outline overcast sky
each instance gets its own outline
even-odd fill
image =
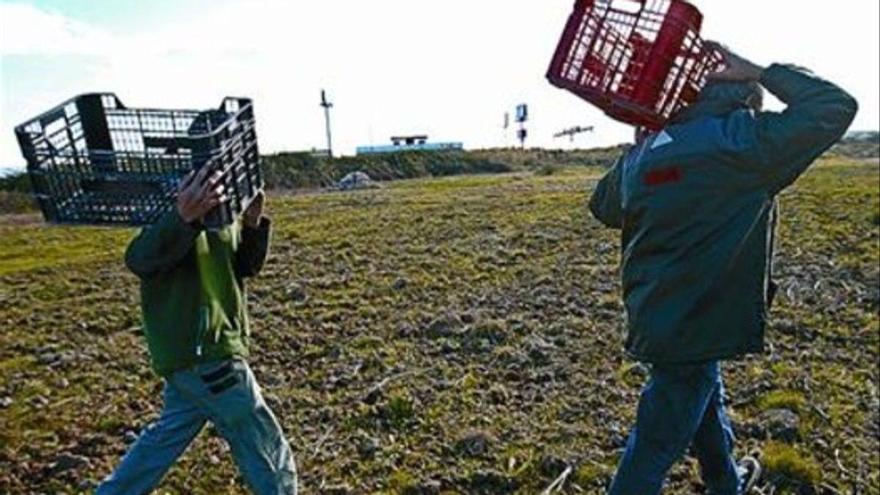
[[[335,148],[350,155],[357,145],[384,144],[393,134],[428,133],[434,141],[462,141],[468,149],[514,143],[502,130],[503,115],[521,101],[531,104],[530,145],[550,147],[589,147],[627,141],[632,132],[570,94],[550,86],[543,76],[573,2],[569,0],[105,0],[0,0],[0,166],[24,166],[12,127],[82,92],[112,91],[129,107],[215,108],[227,94],[254,98],[260,144],[264,152],[324,147],[324,123],[319,101],[320,88],[326,88],[335,106],[332,113]],[[862,104],[854,129],[880,128],[880,1],[854,0],[830,3],[794,0],[695,0],[705,15],[703,36],[720,40],[762,64],[783,60],[805,66],[851,90]],[[580,137],[573,143],[551,137],[557,130],[576,125],[594,125],[597,132]]]

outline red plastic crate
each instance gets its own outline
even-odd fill
[[[706,47],[699,35],[703,17],[697,8],[684,0],[577,0],[559,43],[547,74],[549,81],[557,87],[568,90],[600,108],[613,118],[626,123],[655,130],[661,129],[671,115],[695,100],[706,81],[706,75],[722,66],[722,56]]]

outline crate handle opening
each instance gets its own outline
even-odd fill
[[[602,0],[602,3],[605,3],[609,9],[630,14],[638,14],[645,8],[645,0]]]

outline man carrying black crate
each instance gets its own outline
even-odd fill
[[[651,377],[640,398],[636,421],[609,492],[613,495],[657,495],[670,468],[689,448],[699,461],[709,495],[736,495],[750,491],[760,469],[754,458],[738,464],[733,456],[734,438],[724,407],[724,395],[719,361],[762,351],[765,324],[774,289],[770,276],[777,194],[793,182],[819,156],[841,137],[856,116],[857,102],[839,87],[800,69],[776,64],[764,69],[715,44],[725,58],[726,68],[713,76],[696,103],[673,118],[662,131],[639,140],[599,183],[589,204],[594,216],[607,226],[622,229],[622,281],[628,327],[627,350],[631,357],[651,364]],[[761,112],[763,86],[788,106],[783,113]]]
[[[165,380],[163,410],[159,418],[145,429],[114,472],[97,488],[96,495],[149,494],[209,420],[229,445],[236,463],[249,488],[256,494],[297,494],[297,482],[293,455],[277,420],[266,404],[254,376],[246,362],[249,334],[244,279],[259,274],[267,254],[270,234],[270,220],[262,215],[263,193],[255,198],[240,220],[218,231],[208,231],[201,227],[200,219],[224,200],[219,172],[211,175],[208,166],[197,173],[190,173],[180,184],[175,208],[139,234],[130,244],[125,257],[126,264],[140,278],[144,327],[153,367]]]

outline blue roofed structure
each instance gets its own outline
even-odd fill
[[[391,137],[392,145],[364,146],[360,146],[356,148],[356,155],[369,154],[394,153],[408,151],[438,151],[463,150],[463,143],[459,142],[443,142],[429,143],[427,135],[411,135],[409,136],[395,136]]]

